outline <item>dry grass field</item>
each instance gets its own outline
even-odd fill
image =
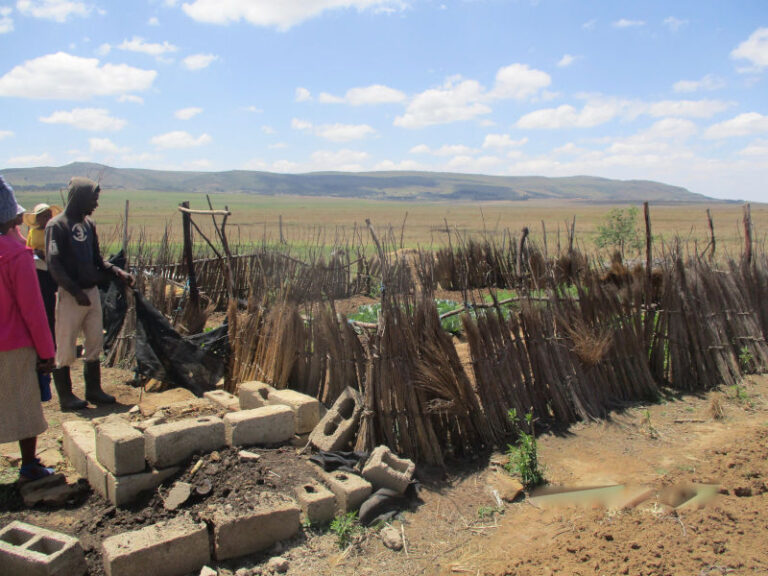
[[[628,208],[628,205],[615,205],[543,201],[471,203],[433,203],[315,198],[237,194],[219,194],[211,197],[216,209],[228,206],[232,213],[228,226],[233,244],[259,243],[279,240],[279,224],[282,217],[284,239],[293,245],[354,241],[355,232],[369,217],[380,231],[392,226],[398,240],[402,230],[404,248],[439,246],[447,242],[446,223],[453,231],[476,236],[484,233],[500,235],[506,230],[517,236],[524,226],[529,226],[533,242],[541,243],[546,228],[548,250],[557,250],[558,236],[563,245],[566,241],[566,227],[575,217],[577,242],[585,251],[591,251],[598,227],[612,208]],[[204,195],[161,192],[113,191],[105,189],[95,216],[104,245],[110,245],[119,236],[126,200],[130,201],[129,227],[134,240],[141,231],[149,242],[158,242],[169,224],[174,238],[180,241],[181,219],[176,207],[183,201],[189,201],[192,208],[203,209],[208,207]],[[652,230],[658,247],[678,236],[693,248],[695,241],[702,247],[710,240],[706,209],[712,214],[719,251],[740,251],[743,245],[743,204],[714,202],[710,204],[651,205]],[[756,243],[764,243],[768,226],[768,204],[752,204],[751,211]],[[19,194],[19,201],[29,209],[40,201],[61,204],[61,199],[49,192],[26,192]],[[197,221],[206,233],[211,230],[207,218],[197,217]],[[640,210],[638,225],[642,226],[642,206]]]

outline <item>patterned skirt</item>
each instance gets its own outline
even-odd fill
[[[0,443],[12,442],[37,436],[47,429],[47,424],[44,418],[36,369],[37,356],[34,348],[27,347],[8,351],[0,351]]]

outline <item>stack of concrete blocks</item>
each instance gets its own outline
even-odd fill
[[[280,405],[287,406],[292,410],[294,419],[294,434],[302,437],[312,431],[318,424],[322,407],[318,400],[308,395],[289,389],[278,390],[263,382],[257,381],[252,381],[241,384],[238,391],[239,399],[239,406],[241,410],[250,410],[263,407]]]
[[[165,576],[181,576],[198,571],[213,559],[220,561],[257,553],[282,540],[290,539],[300,531],[300,510],[294,501],[285,498],[268,504],[264,502],[255,509],[216,510],[209,519],[210,527],[203,523],[198,523],[189,516],[184,516],[107,538],[102,542],[102,558],[107,576],[142,576],[161,573]]]
[[[274,388],[267,384],[259,381],[251,381],[240,384],[238,389],[239,405],[241,410],[247,410],[262,407],[268,405],[268,399],[270,394],[276,391]]]
[[[235,396],[223,390],[212,390],[214,391],[205,392],[203,396],[211,403],[216,405],[229,411],[235,411],[240,410],[239,399]]]
[[[359,509],[362,504],[372,493],[372,485],[363,478],[355,474],[342,471],[327,472],[319,469],[318,474],[322,482],[326,484],[335,497],[337,510],[342,513],[347,513]]]
[[[4,576],[81,576],[86,573],[87,569],[83,550],[78,539],[64,534],[18,521],[13,521],[0,531],[0,573]]]
[[[230,412],[224,416],[225,440],[228,446],[268,445],[281,443],[290,440],[294,435],[294,413],[289,406],[275,405]]]
[[[400,458],[394,455],[388,447],[382,445],[373,450],[362,471],[362,475],[373,485],[374,489],[387,488],[401,494],[405,492],[413,477],[415,470],[415,465],[411,460]]]
[[[340,395],[334,404],[316,426],[309,436],[309,442],[318,449],[324,451],[334,451],[343,450],[353,439],[357,430],[363,410],[362,398],[359,392],[348,386]]]

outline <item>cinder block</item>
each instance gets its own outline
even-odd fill
[[[269,505],[265,504],[254,510],[217,511],[213,516],[214,531],[213,529],[215,556],[218,561],[254,553],[264,549],[281,540],[287,539],[295,535],[300,530],[300,510],[294,501],[284,501]]]
[[[81,477],[88,478],[86,455],[90,454],[95,454],[95,430],[93,425],[89,421],[74,420],[62,422],[63,440],[63,450],[65,455],[73,467]]]
[[[114,474],[107,474],[107,484],[106,488],[108,500],[116,506],[122,506],[136,499],[140,493],[156,489],[164,481],[178,472],[179,467],[172,467],[159,470],[154,470],[137,474],[116,477]]]
[[[86,573],[87,569],[83,550],[78,539],[71,536],[18,521],[14,521],[0,531],[0,573],[4,576],[81,576]]]
[[[306,519],[311,523],[317,525],[323,525],[331,521],[334,517],[336,513],[336,504],[334,494],[326,488],[320,484],[312,482],[313,483],[306,483],[295,488],[297,499]]]
[[[363,477],[371,483],[375,489],[388,488],[402,494],[408,487],[415,471],[415,465],[411,460],[400,458],[394,455],[388,447],[382,445],[373,450],[362,471]]]
[[[268,384],[258,381],[252,381],[240,384],[238,392],[240,407],[243,410],[247,410],[262,407],[267,405],[267,401],[270,395],[275,389]]]
[[[294,419],[293,412],[288,406],[276,405],[228,413],[224,417],[226,443],[230,446],[260,444],[275,444],[292,439],[294,432]]]
[[[295,434],[302,434],[310,432],[315,428],[320,418],[320,402],[316,399],[308,395],[292,390],[285,389],[281,390],[275,390],[269,394],[267,401],[269,405],[285,405],[291,408],[294,412]]]
[[[342,450],[352,440],[357,429],[363,408],[362,399],[359,392],[348,386],[337,399],[332,407],[320,421],[310,435],[310,443],[320,450],[327,451],[333,451]]]
[[[107,478],[109,474],[108,470],[98,462],[95,453],[86,455],[87,467],[87,478],[89,483],[94,491],[95,492],[106,499],[108,498],[107,483]]]
[[[216,416],[206,416],[177,421],[150,427],[145,432],[145,457],[154,468],[166,468],[183,461],[196,452],[207,453],[226,445],[224,422]]]
[[[146,469],[145,456],[144,435],[126,421],[118,420],[110,420],[99,424],[96,428],[96,459],[112,474],[119,476],[139,473]]]
[[[235,411],[240,410],[240,402],[237,397],[223,390],[212,390],[214,391],[205,392],[203,396],[210,402],[230,411]]]
[[[183,576],[193,571],[197,572],[210,561],[209,537],[205,523],[196,523],[188,516],[181,516],[169,521],[148,526],[139,530],[120,534],[105,539],[102,544],[102,556],[106,576],[147,576],[157,574],[165,576]]]
[[[350,473],[337,471],[328,473],[322,470],[318,471],[321,480],[328,486],[335,496],[339,511],[345,513],[352,511],[357,510],[372,492],[372,487],[370,483],[359,476]]]

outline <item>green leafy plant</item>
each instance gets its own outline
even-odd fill
[[[480,506],[477,510],[477,515],[480,520],[484,520],[488,518],[492,518],[495,514],[503,514],[504,510],[503,507]]]
[[[650,411],[646,409],[643,412],[644,425],[647,432],[651,439],[659,439],[659,433],[655,426],[653,425]]]
[[[619,249],[623,255],[626,247],[635,251],[639,251],[643,245],[637,222],[639,211],[637,207],[633,206],[626,210],[622,209],[614,209],[608,212],[604,222],[597,227],[598,235],[594,242],[599,248],[612,247]]]
[[[337,541],[339,548],[344,549],[351,543],[355,537],[362,533],[362,527],[358,524],[357,511],[339,515],[334,518],[330,524],[329,528],[337,537]]]
[[[736,385],[729,386],[729,396],[733,399],[738,403],[752,408],[754,404],[750,396],[745,387],[739,384],[734,384]]]
[[[751,374],[756,371],[754,362],[754,358],[747,346],[743,346],[740,350],[738,358],[739,365],[743,373],[747,374]]]
[[[505,468],[509,474],[517,474],[525,487],[529,489],[545,483],[544,473],[539,464],[536,439],[533,432],[533,412],[529,411],[521,422],[515,409],[509,409],[508,417],[515,427],[518,435],[515,445],[507,445],[507,461]]]

